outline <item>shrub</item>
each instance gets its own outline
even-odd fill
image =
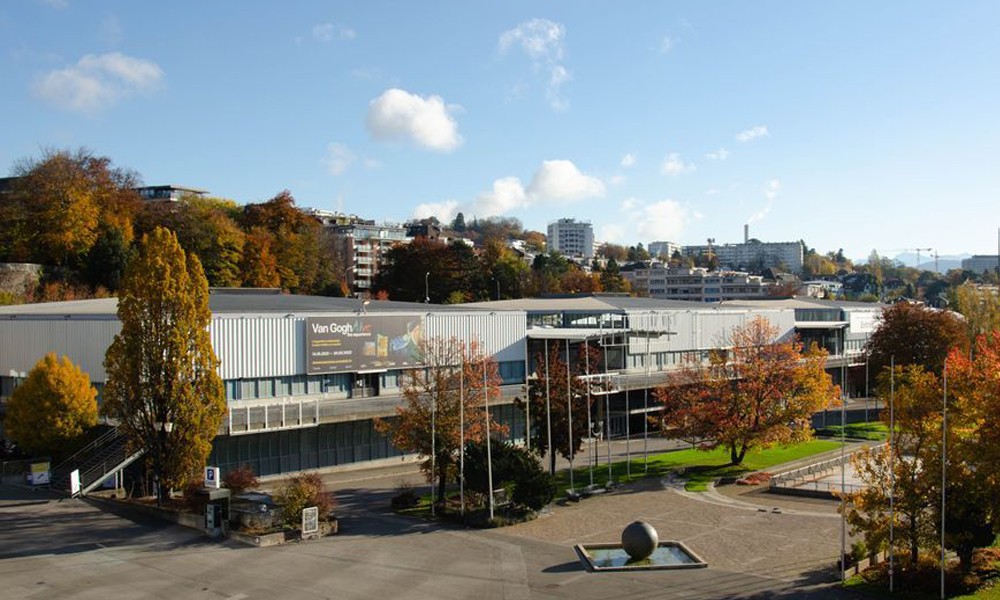
[[[751,473],[735,481],[737,485],[757,485],[768,482],[772,477],[771,473],[761,471],[763,472],[757,472]]]
[[[230,490],[233,495],[237,495],[249,489],[255,488],[258,484],[258,479],[249,465],[244,464],[237,468],[229,471],[223,476],[223,485]]]
[[[327,490],[325,485],[319,475],[315,473],[306,473],[294,477],[286,484],[277,489],[274,495],[275,500],[282,508],[285,524],[295,527],[301,523],[303,509],[314,506],[318,508],[320,519],[326,521],[336,504],[333,494]]]
[[[407,483],[402,483],[397,488],[397,492],[390,501],[392,509],[397,510],[415,507],[419,502],[419,497],[413,487]]]
[[[514,504],[534,510],[539,510],[551,501],[555,493],[555,485],[553,479],[542,467],[535,455],[525,448],[505,442],[494,441],[491,449],[492,459],[494,489],[502,488],[508,491],[508,496]],[[466,446],[466,488],[486,496],[488,492],[486,453],[485,444],[471,443]]]
[[[185,509],[189,512],[196,514],[203,514],[208,501],[207,496],[202,492],[204,488],[204,480],[200,477],[189,480],[183,488],[183,502]]]

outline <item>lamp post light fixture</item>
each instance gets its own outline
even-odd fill
[[[157,456],[155,457],[154,472],[153,474],[154,478],[156,501],[158,507],[162,506],[162,499],[161,487],[163,484],[162,470],[163,470],[162,458],[165,453],[167,435],[172,432],[174,423],[169,421],[157,421],[152,424],[157,435]]]

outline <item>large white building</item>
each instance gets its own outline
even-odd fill
[[[842,366],[854,366],[853,381],[864,381],[862,349],[880,314],[880,305],[809,300],[746,300],[707,304],[620,296],[526,299],[458,305],[437,305],[303,296],[245,291],[234,293],[212,291],[209,329],[227,399],[228,412],[215,440],[210,462],[226,471],[247,463],[259,475],[398,460],[402,453],[375,429],[373,419],[391,417],[403,401],[401,385],[408,371],[424,368],[413,346],[418,339],[455,339],[476,343],[497,361],[501,382],[499,401],[490,407],[491,417],[507,425],[509,439],[524,440],[527,417],[513,400],[524,393],[528,375],[537,371],[536,359],[555,344],[575,356],[583,343],[602,351],[601,372],[592,374],[602,413],[612,437],[624,435],[628,424],[640,430],[646,412],[628,408],[629,395],[665,383],[669,374],[686,360],[707,357],[710,349],[719,348],[732,328],[761,315],[779,328],[781,338],[796,334],[829,350],[828,367],[836,379]],[[0,307],[0,401],[7,397],[47,351],[64,355],[87,372],[99,391],[105,384],[104,356],[120,326],[115,298]],[[112,464],[83,483],[95,485],[121,465]],[[339,348],[335,361],[328,356],[331,347]]]
[[[709,271],[704,268],[671,267],[658,262],[653,262],[647,267],[621,271],[621,275],[631,283],[634,292],[653,298],[699,302],[719,302],[725,300],[765,298],[769,288],[763,281],[762,276],[732,271]]]
[[[586,221],[577,221],[571,218],[564,218],[548,224],[547,233],[547,242],[550,249],[555,250],[566,256],[590,259],[594,257],[594,242],[593,229],[591,223]]]
[[[961,269],[979,273],[994,272],[1000,272],[1000,256],[996,255],[975,255],[961,261]]]
[[[804,258],[804,248],[802,242],[764,242],[754,239],[750,239],[743,243],[732,244],[683,246],[682,255],[695,257],[710,254],[716,257],[720,268],[754,271],[758,272],[770,268],[780,268],[796,274],[802,270]]]

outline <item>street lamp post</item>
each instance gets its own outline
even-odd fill
[[[425,303],[429,304],[430,300],[429,295],[429,278],[430,272],[425,272]]]

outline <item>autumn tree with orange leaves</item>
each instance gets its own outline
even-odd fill
[[[728,448],[732,464],[741,464],[748,450],[801,441],[811,437],[810,417],[814,412],[837,402],[839,391],[825,370],[826,353],[814,346],[804,351],[799,340],[778,341],[779,329],[763,317],[756,317],[741,327],[735,327],[722,348],[711,352],[708,363],[688,362],[665,385],[656,391],[656,397],[664,404],[663,429],[667,435],[698,440],[702,449]]]
[[[429,482],[437,481],[437,501],[443,502],[447,481],[455,479],[463,435],[466,443],[485,441],[487,426],[485,399],[494,404],[499,400],[501,380],[496,360],[485,354],[476,342],[467,345],[457,339],[432,338],[420,342],[420,357],[425,369],[411,369],[404,372],[402,385],[403,405],[396,408],[396,418],[375,420],[376,431],[389,435],[393,444],[402,451],[416,453],[425,460],[420,465]],[[505,433],[506,428],[490,417],[489,426],[492,435]]]

